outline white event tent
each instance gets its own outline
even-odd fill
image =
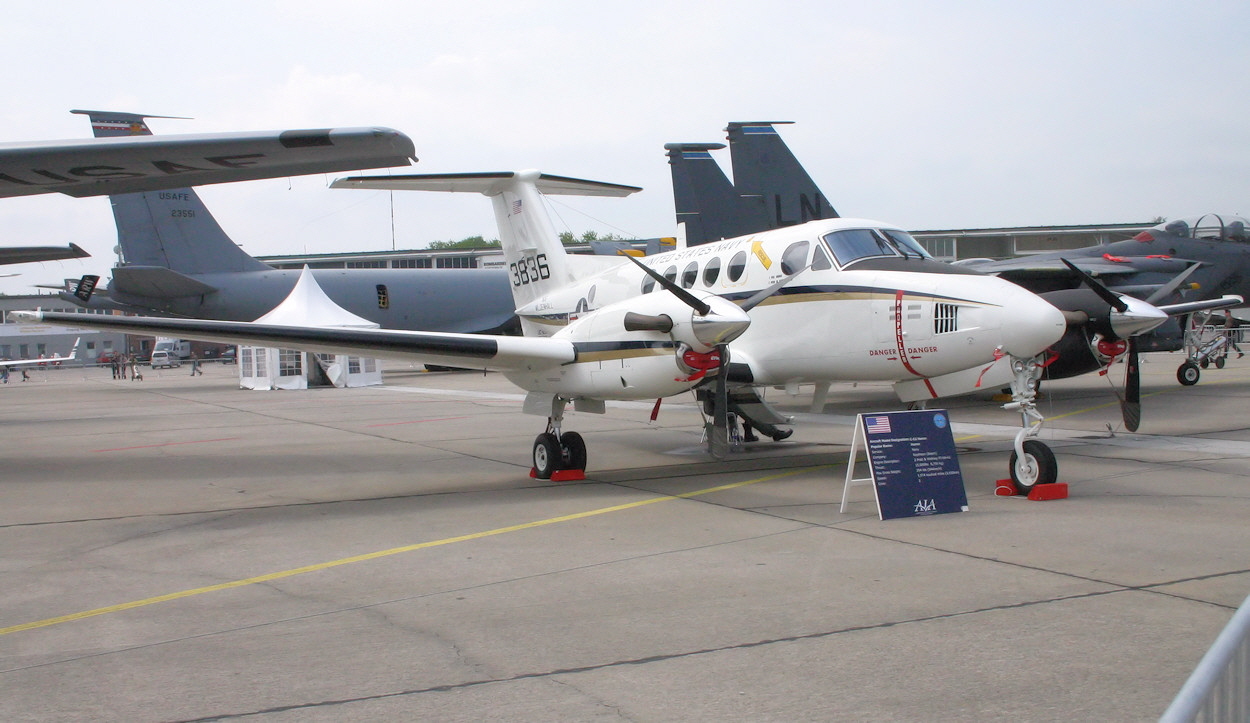
[[[287,389],[304,389],[313,386],[356,387],[382,384],[381,369],[377,359],[339,354],[315,354],[286,349],[240,345],[238,354],[240,387],[258,390]],[[354,314],[337,305],[326,295],[306,265],[294,288],[284,301],[255,322],[283,326],[378,328],[377,324]]]

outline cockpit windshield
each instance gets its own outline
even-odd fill
[[[915,239],[905,232],[893,229],[846,229],[827,234],[823,239],[837,260],[839,266],[844,267],[860,259],[874,257],[895,257],[925,259],[932,258]]]
[[[1170,235],[1187,238],[1215,240],[1224,239],[1243,243],[1247,241],[1246,229],[1250,221],[1240,216],[1222,216],[1214,214],[1207,214],[1202,216],[1177,219],[1158,224],[1154,229]]]

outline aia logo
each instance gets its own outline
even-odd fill
[[[913,510],[915,514],[920,514],[935,513],[937,509],[935,498],[926,500],[922,499],[915,504]]]

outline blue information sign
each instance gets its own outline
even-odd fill
[[[967,510],[967,498],[948,416],[945,410],[919,410],[914,411],[859,415],[868,454],[868,459],[881,519],[920,516]]]

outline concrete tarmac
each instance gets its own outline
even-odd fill
[[[528,478],[530,447],[544,420],[520,414],[520,392],[497,375],[388,369],[385,387],[258,393],[237,388],[236,367],[148,371],[143,382],[111,381],[108,369],[36,371],[0,387],[0,719],[7,721],[367,720],[510,721],[1156,720],[1250,589],[1249,358],[1207,372],[1194,388],[1175,382],[1176,353],[1144,356],[1144,420],[1139,435],[1123,432],[1108,379],[1095,376],[1046,384],[1047,433],[1071,497],[1047,503],[995,496],[1018,419],[983,396],[948,401],[970,508],[969,512],[880,522],[869,486],[853,488],[848,514],[838,512],[854,414],[899,408],[887,384],[836,385],[820,413],[810,410],[812,389],[771,390],[769,400],[799,418],[791,440],[756,443],[720,463],[702,454],[699,410],[688,397],[665,400],[654,423],[650,404],[617,404],[604,415],[570,414],[565,426],[586,436],[590,462],[585,482],[551,483]]]

